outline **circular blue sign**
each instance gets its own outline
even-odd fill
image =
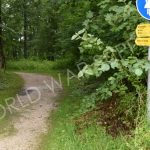
[[[142,17],[143,17],[148,20],[150,20],[150,0],[137,0],[136,3],[136,4],[138,11]]]

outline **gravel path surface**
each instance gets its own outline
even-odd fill
[[[54,80],[50,77],[45,75],[41,75],[28,73],[16,73],[18,74],[23,78],[25,82],[24,89],[19,93],[14,102],[12,106],[10,106],[6,109],[12,113],[12,124],[13,124],[16,131],[14,134],[6,137],[0,138],[0,150],[35,150],[38,148],[38,144],[40,141],[40,137],[47,132],[48,128],[47,121],[51,111],[55,109],[55,105],[56,105],[55,99],[58,94],[62,89],[58,86],[57,87]],[[15,112],[16,112],[20,115],[15,116]],[[54,87],[55,89],[52,88]]]

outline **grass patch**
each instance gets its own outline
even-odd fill
[[[13,73],[7,72],[8,73],[4,73],[0,72],[0,105],[5,107],[6,106],[5,101],[5,99],[12,97],[15,97],[17,92],[19,92],[23,85],[23,80],[17,75]],[[5,117],[2,119],[0,119],[0,127],[1,125],[0,132],[0,136],[8,135],[9,134],[14,132],[15,130],[12,124],[11,123],[11,116],[8,112]],[[3,112],[1,108],[0,115],[3,115]]]
[[[105,129],[96,124],[93,117],[90,118],[91,122],[84,122],[85,126],[83,128],[81,134],[78,129],[78,125],[76,125],[76,120],[79,116],[79,112],[81,101],[81,99],[84,97],[80,94],[79,94],[77,90],[78,86],[78,81],[72,81],[71,85],[67,87],[66,77],[65,73],[61,75],[64,87],[64,92],[57,100],[59,103],[57,110],[53,112],[53,113],[49,119],[49,131],[46,136],[44,136],[41,144],[39,148],[39,150],[88,150],[114,150],[118,149],[125,150],[128,148],[125,145],[125,144],[121,138],[117,138],[115,139],[111,136],[106,133]],[[52,75],[56,75],[57,74],[54,70],[50,70]],[[85,125],[88,124],[88,126]]]
[[[63,69],[67,68],[68,65],[70,68],[71,64],[71,60],[70,59],[66,59],[54,61],[40,60],[36,61],[30,60],[21,59],[23,60],[15,61],[9,61],[7,64],[7,69],[10,70],[20,71],[33,72],[48,72],[52,69],[56,69],[60,68]]]
[[[14,73],[6,72],[8,73],[0,73],[0,104],[4,104],[4,101],[5,99],[10,97],[14,97],[16,93],[20,90],[23,85],[23,81],[19,76]]]

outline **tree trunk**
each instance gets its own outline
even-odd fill
[[[0,0],[0,69],[5,69],[6,64],[4,52],[3,47],[3,38],[2,35],[3,37],[2,33],[3,29],[2,28],[2,1]]]
[[[24,0],[24,11],[23,9],[24,13],[23,11],[24,19],[24,57],[25,59],[28,58],[28,54],[27,45],[27,11],[26,4],[26,0]]]

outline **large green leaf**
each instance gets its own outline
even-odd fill
[[[137,68],[136,70],[135,68],[135,73],[137,76],[141,76],[143,74],[143,70],[139,68]]]
[[[110,70],[110,66],[107,64],[102,64],[101,69],[103,72],[108,71]]]

